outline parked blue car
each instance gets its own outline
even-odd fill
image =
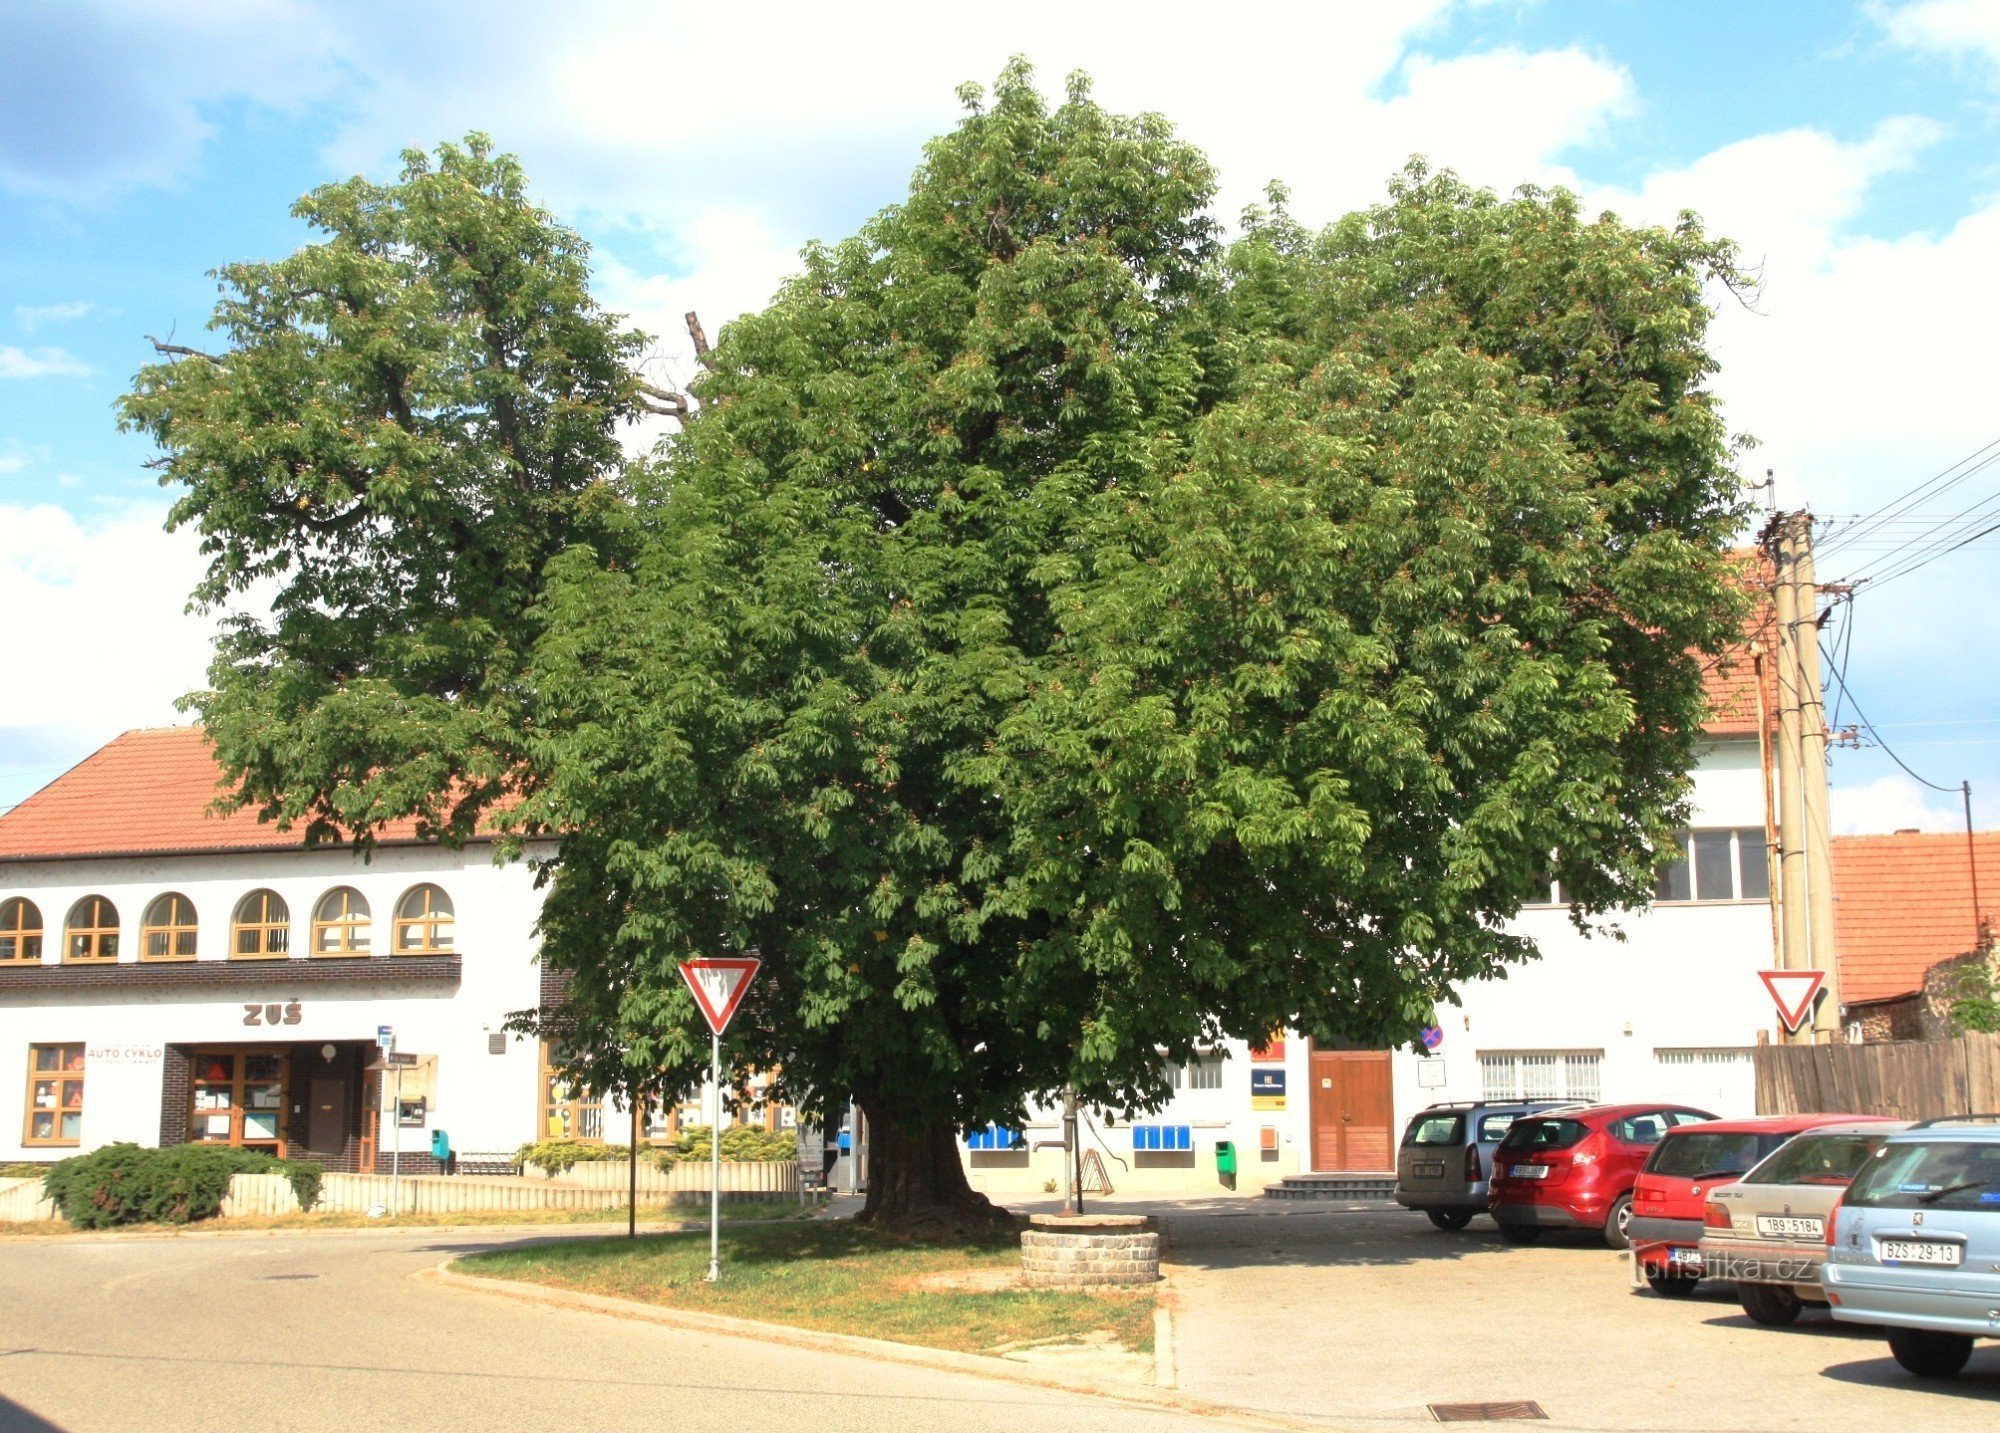
[[[1929,1121],[1888,1136],[1852,1182],[1829,1227],[1823,1286],[1837,1320],[1882,1326],[1898,1364],[1926,1379],[1954,1377],[1968,1361],[1976,1338],[2000,1338],[2000,1115]]]

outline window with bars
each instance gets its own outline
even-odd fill
[[[1192,1060],[1182,1063],[1169,1061],[1164,1066],[1167,1082],[1171,1090],[1206,1091],[1220,1090],[1223,1086],[1224,1055],[1218,1053],[1199,1054]]]
[[[1602,1099],[1601,1051],[1502,1051],[1479,1053],[1482,1093],[1484,1099],[1556,1100],[1594,1102]]]

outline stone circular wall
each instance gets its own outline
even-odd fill
[[[1090,1215],[1071,1217],[1036,1215],[1022,1237],[1022,1283],[1029,1288],[1083,1288],[1151,1285],[1159,1279],[1159,1232],[1150,1217],[1129,1215]]]

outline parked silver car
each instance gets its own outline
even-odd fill
[[[1755,1322],[1776,1327],[1795,1322],[1804,1303],[1826,1303],[1820,1277],[1826,1249],[1825,1221],[1854,1177],[1889,1135],[1910,1127],[1907,1121],[1871,1120],[1824,1126],[1799,1133],[1733,1183],[1714,1188],[1708,1197],[1699,1244],[1699,1265],[1707,1277],[1733,1281],[1741,1307]]]
[[[1929,1378],[1953,1377],[1968,1361],[1976,1338],[2000,1338],[2000,1115],[1928,1121],[1887,1138],[1854,1179],[1829,1229],[1823,1285],[1836,1319],[1884,1327],[1895,1360],[1912,1373]]]
[[[1396,1203],[1425,1213],[1438,1229],[1455,1230],[1464,1228],[1476,1214],[1488,1212],[1494,1151],[1518,1117],[1568,1107],[1557,1102],[1515,1100],[1511,1101],[1441,1103],[1430,1106],[1413,1117],[1403,1133],[1397,1164]]]

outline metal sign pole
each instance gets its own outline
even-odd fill
[[[711,1127],[711,1255],[707,1281],[713,1283],[718,1282],[720,1270],[719,1259],[719,1183],[722,1097],[719,1072],[719,1033],[712,1033],[711,1081],[713,1092],[713,1117]]]
[[[395,1074],[392,1116],[392,1184],[391,1217],[395,1218],[400,1216],[399,1171],[401,1115],[402,1100],[401,1096],[403,1067],[399,1063],[395,1068]]]
[[[637,1167],[639,1156],[641,1125],[638,1096],[635,1087],[628,1086],[627,1097],[631,1104],[630,1117],[631,1122],[628,1176],[628,1238],[636,1238]]]

